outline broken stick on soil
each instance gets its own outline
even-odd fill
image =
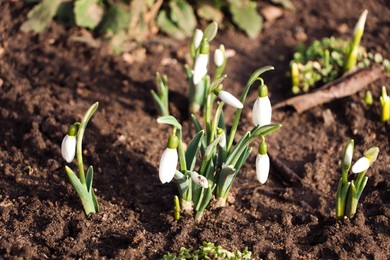
[[[298,96],[296,96],[281,102],[273,106],[273,109],[276,109],[288,106],[292,106],[299,114],[311,108],[331,101],[335,99],[346,97],[352,95],[365,88],[371,83],[377,80],[382,77],[384,73],[382,67],[377,66],[372,68],[355,71],[343,75],[342,77],[323,86],[314,92]]]

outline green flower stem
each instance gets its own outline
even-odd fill
[[[221,113],[222,113],[222,109],[224,105],[224,102],[222,101],[220,102],[219,102],[217,110],[215,114],[215,115],[211,128],[211,133],[209,139],[209,143],[211,143],[214,139],[220,117]]]
[[[77,136],[76,153],[78,166],[80,181],[83,185],[86,185],[86,181],[85,177],[83,161],[82,154],[82,141],[85,130],[88,123],[90,119],[97,109],[99,104],[100,103],[96,102],[88,109],[83,118],[78,129]]]
[[[180,167],[180,171],[183,172],[185,172],[187,168],[186,163],[185,153],[183,145],[182,136],[182,130],[180,129],[178,129],[178,139],[179,137],[178,151]]]
[[[262,73],[266,72],[267,71],[272,70],[275,68],[272,66],[266,66],[257,70],[252,74],[247,83],[240,99],[241,103],[244,104],[246,98],[250,88],[252,85]],[[242,109],[237,109],[232,127],[230,131],[229,138],[227,144],[227,151],[229,151],[233,143],[235,134],[236,133],[240,118],[242,111]]]
[[[360,172],[358,175],[358,176],[355,181],[355,186],[357,191],[360,191],[360,188],[364,177],[366,173],[366,171],[362,171],[364,172]]]

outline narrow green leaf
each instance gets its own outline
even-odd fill
[[[183,129],[182,128],[181,124],[179,123],[175,117],[168,115],[170,116],[164,116],[157,119],[157,122],[161,124],[167,124],[172,125],[178,129],[179,130]]]
[[[274,67],[269,65],[258,69],[254,72],[252,74],[248,80],[246,86],[251,86],[257,79],[261,74],[265,72],[270,70],[274,70]]]
[[[195,166],[196,161],[198,153],[203,141],[204,135],[204,131],[202,130],[203,131],[199,131],[189,144],[185,154],[186,158],[186,164],[189,172],[192,172]]]
[[[75,189],[78,195],[81,200],[84,210],[87,215],[89,215],[92,213],[96,213],[96,211],[94,203],[91,195],[88,191],[86,186],[82,184],[74,172],[67,166],[65,168],[71,183]]]
[[[268,124],[270,125],[265,125],[261,127],[251,134],[255,137],[266,136],[266,135],[271,133],[277,130],[283,126],[280,124]]]
[[[186,38],[186,36],[184,32],[178,28],[174,22],[170,19],[166,10],[161,10],[158,15],[157,18],[157,24],[159,29],[165,33],[175,38],[175,39],[182,40]]]
[[[86,184],[88,192],[91,192],[92,188],[93,178],[93,168],[94,167],[90,166],[87,171],[86,178]]]
[[[243,136],[242,136],[238,143],[236,145],[231,153],[230,153],[226,162],[226,165],[230,165],[231,161],[232,163],[233,158],[235,158],[241,149],[240,149],[241,147],[250,136],[250,132],[248,132]]]
[[[170,1],[169,4],[171,10],[170,11],[170,17],[173,22],[177,25],[186,36],[191,36],[191,35],[195,28],[197,23],[195,15],[193,10],[191,6],[184,0],[176,0],[174,1]]]
[[[218,29],[218,24],[215,22],[213,22],[209,24],[204,31],[203,36],[203,37],[207,38],[209,42],[213,40],[215,37],[217,33]]]
[[[165,116],[169,115],[169,112],[167,111],[167,107],[165,106],[163,102],[154,90],[151,90],[151,94],[155,103],[157,107],[158,113],[163,116]]]
[[[252,150],[252,148],[250,147],[246,147],[246,148],[239,158],[236,164],[235,163],[235,168],[237,172],[241,169],[242,166],[248,158]]]
[[[186,193],[190,186],[191,179],[190,178],[186,176],[182,173],[180,171],[176,170],[174,177],[175,181],[177,182],[180,194],[182,195]]]

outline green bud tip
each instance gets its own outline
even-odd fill
[[[265,84],[261,84],[263,85],[260,85],[258,89],[258,93],[259,97],[267,97],[268,95],[268,89],[266,85]]]
[[[223,87],[222,84],[218,85],[214,90],[214,93],[217,97],[218,95],[221,91],[222,91]]]
[[[200,54],[208,54],[210,50],[210,48],[207,38],[204,37],[202,40],[200,47]]]
[[[217,128],[217,134],[220,135],[223,133],[223,129],[219,128]]]
[[[267,154],[267,144],[266,144],[264,136],[261,136],[262,140],[261,144],[259,146],[258,152],[260,155],[264,155]]]
[[[377,147],[372,147],[364,153],[364,157],[365,157],[370,161],[370,165],[371,164],[376,160],[379,153],[379,148]]]
[[[68,130],[68,135],[71,136],[76,136],[78,129],[79,128],[75,125],[71,125]]]
[[[167,147],[171,149],[176,149],[178,146],[179,140],[177,136],[175,135],[171,135],[173,136],[169,136],[171,137],[169,138]]]

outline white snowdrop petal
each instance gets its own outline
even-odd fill
[[[222,133],[219,141],[219,146],[223,148],[224,147],[226,146],[226,137],[225,133]]]
[[[358,161],[356,161],[354,165],[352,167],[351,171],[354,173],[359,173],[365,171],[369,168],[370,164],[370,163],[369,159],[365,157],[361,157]]]
[[[193,83],[196,85],[200,82],[203,77],[207,74],[208,56],[208,54],[199,54],[195,61],[193,73]]]
[[[231,94],[229,92],[225,91],[221,90],[218,95],[221,100],[230,105],[238,109],[242,109],[243,108],[243,104],[235,97]]]
[[[173,178],[177,167],[178,161],[178,154],[176,149],[174,149],[166,148],[163,153],[160,160],[159,172],[159,176],[160,180],[163,184],[165,183],[169,183]]]
[[[195,32],[193,40],[193,43],[196,50],[200,45],[201,42],[203,38],[203,33],[200,29],[196,29]]]
[[[269,96],[265,97],[258,97],[255,102],[253,108],[252,117],[254,125],[258,125],[262,126],[267,125],[271,123],[272,113],[272,108],[271,103],[268,97]]]
[[[214,53],[214,62],[217,67],[218,67],[222,66],[224,61],[224,57],[223,53],[220,49],[216,49]]]
[[[76,148],[76,136],[72,136],[66,135],[63,140],[61,146],[61,152],[62,156],[68,163],[72,162],[75,156]]]
[[[196,172],[192,172],[191,175],[191,179],[192,177],[193,182],[204,188],[208,188],[208,181],[204,176],[200,175]]]
[[[368,10],[364,10],[360,17],[359,18],[359,19],[356,25],[355,24],[354,33],[355,35],[358,30],[364,30],[364,28],[368,12]]]
[[[256,173],[258,180],[261,184],[263,184],[267,181],[269,173],[270,166],[270,162],[268,154],[263,154],[265,155],[258,154],[256,158]]]

